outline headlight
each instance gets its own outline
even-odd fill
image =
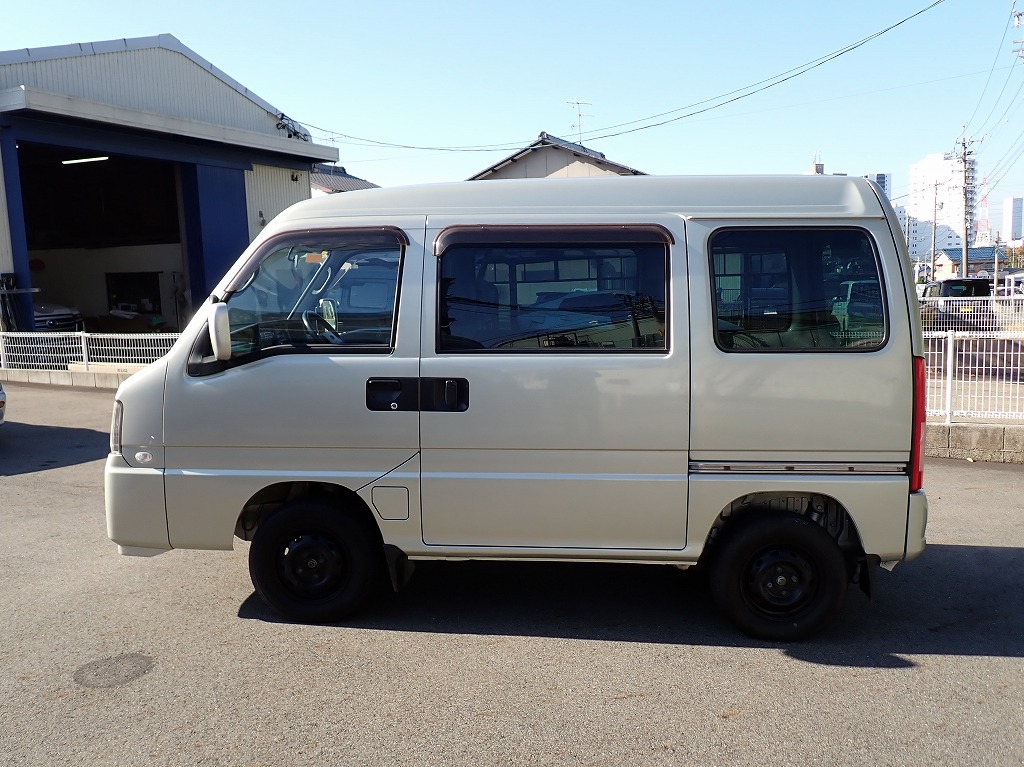
[[[115,400],[111,423],[110,438],[110,452],[116,454],[120,454],[122,443],[122,431],[123,405],[120,401]]]

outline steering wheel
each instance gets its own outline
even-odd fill
[[[333,344],[342,344],[343,340],[336,334],[336,329],[320,314],[313,310],[304,310],[301,316],[303,324],[307,331],[312,335]]]
[[[739,330],[730,333],[731,346],[736,347],[735,340],[745,341],[739,347],[767,348],[769,345],[766,341],[746,331]]]

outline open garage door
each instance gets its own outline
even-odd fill
[[[178,331],[186,319],[187,271],[182,244],[178,163],[20,141],[17,150],[32,287],[39,289],[34,296],[36,325],[40,329],[80,329],[66,327],[72,306],[83,315],[86,330],[98,332],[136,332],[148,330]]]

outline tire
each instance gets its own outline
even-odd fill
[[[259,523],[249,551],[249,571],[256,593],[275,611],[288,618],[303,622],[320,623],[333,622],[346,618],[358,610],[375,589],[382,568],[383,550],[380,541],[369,526],[345,510],[318,502],[300,501],[284,507]]]
[[[756,638],[774,641],[790,641],[806,637],[821,629],[832,619],[843,603],[848,586],[848,573],[844,557],[834,539],[822,528],[806,517],[794,513],[754,512],[733,523],[740,526],[728,532],[713,562],[711,580],[712,593],[721,610],[743,632]]]

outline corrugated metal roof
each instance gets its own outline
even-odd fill
[[[90,120],[198,137],[211,140],[226,128],[240,133],[236,136],[224,135],[224,143],[259,144],[252,133],[265,137],[290,154],[307,154],[316,159],[333,159],[338,155],[336,149],[312,144],[307,130],[167,33],[155,36],[0,52],[0,106],[5,111],[49,111]]]
[[[341,192],[346,192],[379,187],[375,184],[353,176],[347,173],[344,167],[321,164],[315,164],[310,174],[310,184],[330,193]]]
[[[622,164],[608,160],[604,154],[583,146],[552,135],[542,131],[536,141],[469,178],[468,180],[480,180],[491,174],[508,163],[518,161],[530,153],[552,147],[571,152],[576,155],[592,159],[598,164],[617,171],[621,175],[648,175],[643,172]]]

